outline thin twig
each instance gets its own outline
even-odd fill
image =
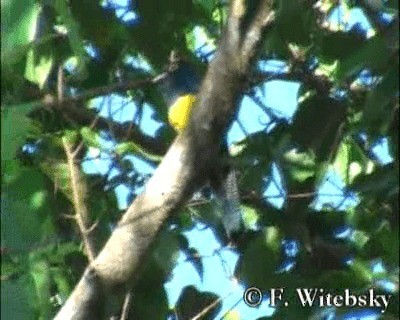
[[[74,160],[75,159],[83,147],[84,145],[84,143],[83,138],[75,149],[72,156],[73,156]],[[100,115],[96,115],[93,120],[89,127],[91,129],[93,129],[97,123],[100,117]]]
[[[219,298],[214,301],[206,307],[195,316],[192,318],[190,319],[192,320],[196,320],[200,319],[204,316],[220,302],[228,297],[233,294],[233,290],[226,295],[227,296],[221,297]]]
[[[131,306],[132,298],[132,292],[130,291],[129,290],[125,296],[124,302],[121,314],[120,320],[126,320],[128,319],[129,311]]]
[[[72,192],[73,203],[75,211],[75,220],[78,226],[82,239],[85,249],[87,255],[90,262],[92,262],[96,255],[94,236],[89,232],[93,230],[89,219],[89,215],[87,207],[85,202],[84,197],[86,193],[86,187],[80,173],[80,170],[75,160],[74,153],[75,153],[72,149],[72,143],[65,138],[63,138],[63,144],[65,152],[66,153]]]
[[[61,65],[58,67],[57,78],[57,99],[60,103],[63,99],[64,87],[64,75],[63,68]]]
[[[243,301],[242,297],[241,299],[240,297],[228,310],[224,313],[220,319],[220,320],[225,319],[226,315],[228,315],[228,313],[230,313],[239,303]]]

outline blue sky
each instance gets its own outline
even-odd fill
[[[171,278],[165,285],[170,306],[174,306],[183,287],[193,284],[200,290],[213,292],[224,298],[222,311],[217,318],[218,319],[233,306],[248,320],[271,314],[273,310],[268,307],[267,303],[261,304],[260,308],[251,308],[244,304],[242,297],[245,287],[231,278],[238,258],[237,253],[231,249],[222,248],[210,229],[198,224],[194,229],[185,233],[192,247],[196,248],[204,260],[204,277],[202,281],[191,263],[186,260],[186,256],[181,251]],[[276,116],[286,118],[289,122],[297,107],[299,83],[275,80],[266,82],[255,94]],[[247,134],[263,130],[270,119],[250,97],[244,97],[238,115],[239,122],[235,121],[228,133],[228,143],[232,144],[245,138]],[[333,206],[340,206],[340,210],[357,205],[358,201],[356,195],[348,194],[343,190],[345,185],[335,170],[331,168],[319,189],[320,195],[315,205],[318,209],[327,203]],[[118,95],[112,95],[104,106],[102,98],[94,99],[92,104],[98,108],[102,116],[110,117],[117,121],[132,121],[137,110],[135,103],[126,100]],[[340,9],[334,11],[331,15],[331,23],[335,24],[339,22],[348,30],[356,23],[360,23],[366,30],[371,30],[370,25],[359,9],[354,9],[349,12]],[[98,159],[84,162],[83,167],[87,173],[106,173],[111,163],[107,158],[107,152],[92,148],[87,156]],[[271,183],[264,194],[275,207],[281,207],[284,200],[284,195],[281,191],[279,172],[274,166],[272,171],[275,183]],[[152,135],[163,125],[153,119],[152,107],[144,104],[141,127],[145,133]],[[382,141],[373,148],[383,164],[391,161],[386,141]],[[271,60],[258,66],[266,71],[285,72],[286,66],[282,61]],[[147,163],[134,156],[127,157],[140,173],[151,174],[154,169]],[[127,198],[129,194],[129,186],[120,185],[116,190],[120,209],[128,207]],[[214,49],[200,29],[196,38],[196,47],[206,51]],[[125,19],[136,20],[136,15],[131,12],[126,15],[121,10],[116,13]],[[112,143],[106,139],[102,139],[103,150],[110,150],[114,147]],[[125,1],[114,1],[120,5],[126,5]],[[115,169],[111,176],[119,173]],[[133,60],[132,63],[145,63]],[[330,194],[338,195],[333,198]]]

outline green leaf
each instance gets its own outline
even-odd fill
[[[397,99],[399,84],[398,80],[399,76],[397,68],[390,68],[384,75],[381,81],[373,90],[369,92],[364,108],[363,119],[363,124],[368,131],[380,135],[385,135],[387,132],[393,116],[393,108],[395,108],[393,103],[394,99]]]
[[[21,148],[27,137],[29,130],[33,127],[30,121],[27,117],[28,113],[32,110],[35,104],[33,103],[28,103],[26,104],[17,105],[13,106],[9,106],[2,108],[1,117],[1,143],[2,141],[1,156],[2,162],[14,159],[18,150]]]
[[[39,311],[40,315],[39,319],[47,320],[50,316],[51,304],[50,306],[51,286],[51,279],[50,274],[49,265],[43,256],[31,255],[30,272],[32,276],[33,280],[35,284],[38,304],[37,307]]]
[[[181,211],[175,216],[173,221],[176,223],[180,231],[187,231],[193,228],[194,224],[194,219],[193,221],[192,215],[191,208],[189,208]]]
[[[299,44],[303,46],[307,46],[311,44],[311,40],[310,36],[316,20],[313,10],[311,10],[311,6],[305,5],[305,3],[297,1],[291,1],[279,0],[277,3],[277,11],[276,28],[278,29],[282,39],[286,42]]]
[[[61,190],[67,199],[69,199],[72,203],[73,199],[73,195],[70,176],[70,172],[68,164],[60,161],[58,162],[53,162],[49,161],[41,164],[41,168],[46,175],[52,180],[55,185],[57,189]]]
[[[101,149],[102,147],[99,137],[99,136],[98,132],[88,127],[83,127],[80,129],[80,133],[83,139],[84,143],[88,146],[95,147],[93,148]]]
[[[363,288],[367,285],[370,285],[369,279],[370,271],[365,270],[365,268],[358,265],[353,267],[349,270],[337,270],[326,272],[322,274],[315,278],[314,287],[322,288],[326,288],[330,290],[333,288],[336,290],[347,289],[345,288],[359,289]],[[357,273],[360,271],[362,273]]]
[[[41,147],[40,153],[46,156],[38,163],[40,169],[52,182],[56,191],[62,190],[61,191],[67,200],[68,199],[73,202],[72,196],[73,194],[71,185],[70,170],[65,158],[65,151],[63,147],[63,141],[68,141],[72,143],[78,143],[79,134],[74,130],[66,130],[64,136],[53,135],[49,137],[42,139],[40,147]]]
[[[259,215],[256,209],[253,208],[245,205],[241,205],[242,217],[246,229],[250,229],[254,228],[257,224],[259,220]]]
[[[293,279],[291,275],[277,272],[280,267],[281,255],[281,246],[282,236],[277,228],[271,227],[260,233],[249,243],[240,257],[235,272],[235,276],[242,280],[247,286],[255,286],[263,290],[267,290],[272,287],[280,287],[288,285]],[[294,287],[296,282],[291,282]]]
[[[315,175],[316,168],[315,164],[315,160],[312,154],[305,152],[301,153],[293,150],[287,153],[286,153],[284,157],[284,161],[282,167],[284,172],[287,179],[290,179],[290,181],[303,182],[310,178],[314,177]]]
[[[332,81],[337,72],[339,64],[338,60],[335,60],[331,63],[319,63],[318,66],[315,71],[315,75],[318,76],[324,76],[330,80]]]
[[[34,0],[29,0],[13,1],[3,1],[1,8],[1,21],[2,36],[1,47],[1,60],[2,67],[9,67],[20,61],[25,55],[30,46],[30,42],[34,40],[39,14],[41,9],[39,4]]]
[[[55,0],[54,8],[60,16],[62,21],[66,27],[68,31],[68,38],[70,42],[71,47],[78,61],[77,72],[82,78],[85,78],[87,74],[87,56],[84,45],[84,42],[80,34],[79,25],[75,20],[71,13],[70,8],[64,0]]]
[[[355,52],[344,57],[344,59],[340,62],[339,67],[337,74],[337,83],[341,83],[343,81],[347,78],[355,74],[365,68],[370,68],[374,70],[382,68],[386,65],[390,55],[391,51],[388,49],[384,39],[380,36],[374,36],[359,46]],[[343,46],[338,48],[343,49]],[[357,43],[355,41],[354,45]]]
[[[204,9],[205,9],[207,15],[210,16],[211,16],[216,4],[216,1],[214,0],[195,0],[194,2],[195,4],[200,6]]]
[[[213,303],[217,301],[218,296],[213,293],[209,292],[202,292],[198,290],[193,286],[188,286],[183,289],[181,294],[176,304],[175,309],[178,315],[183,319],[191,319],[197,315],[203,310],[208,307]],[[217,315],[221,308],[222,303],[218,302],[211,310],[204,315],[201,319],[208,320],[215,319],[213,318]]]
[[[354,230],[352,236],[352,241],[355,245],[357,249],[361,250],[369,240],[369,235],[365,232],[358,230]]]
[[[371,170],[374,166],[373,162],[368,158],[360,147],[355,143],[353,139],[350,140],[346,139],[340,145],[336,154],[336,157],[333,163],[333,166],[336,172],[345,183],[349,184],[353,182],[355,178],[361,174],[366,174],[367,170]]]
[[[356,191],[364,194],[364,196],[377,196],[386,197],[398,193],[399,189],[399,177],[398,179],[399,168],[393,164],[389,164],[381,167],[377,167],[375,171],[368,175],[363,175],[356,178],[352,184],[351,188]]]
[[[64,267],[66,266],[59,266],[61,267],[53,268],[51,270],[51,275],[55,284],[57,288],[57,294],[60,296],[61,302],[65,302],[71,292],[71,289],[70,278]]]
[[[64,135],[62,138],[63,139],[66,141],[70,143],[76,143],[78,141],[79,137],[78,132],[77,134],[76,130],[65,130]]]
[[[341,31],[335,32],[325,32],[322,34],[320,46],[320,58],[323,63],[332,63],[335,61],[341,62],[342,60],[352,56],[358,51],[364,42],[364,39],[355,34]]]
[[[335,150],[336,145],[340,134],[341,127],[345,120],[346,110],[345,104],[331,97],[319,94],[312,90],[307,92],[300,101],[299,106],[294,116],[291,132],[294,140],[301,148],[313,150],[318,160],[327,160]]]
[[[142,320],[165,319],[169,309],[167,296],[163,285],[166,278],[166,276],[160,265],[153,260],[151,260],[146,265],[145,269],[142,273],[140,278],[137,282],[133,293],[134,299],[133,310],[130,312],[135,315],[139,315]]]
[[[350,148],[349,144],[344,142],[339,146],[333,166],[336,172],[339,176],[344,182],[348,183],[349,179],[350,163]]]
[[[49,75],[53,65],[54,59],[50,51],[45,54],[41,54],[37,48],[33,48],[28,52],[26,66],[25,77],[30,81],[39,85],[38,87],[42,89]]]
[[[359,279],[364,281],[367,283],[371,283],[373,279],[373,276],[371,268],[366,262],[358,260],[356,260],[352,262],[351,266],[351,270],[356,274]]]
[[[19,167],[19,170],[15,177],[2,186],[2,207],[4,214],[2,217],[2,239],[5,247],[17,250],[24,250],[29,248],[40,241],[50,236],[54,235],[54,227],[50,213],[53,204],[45,183],[47,178],[38,170]]]
[[[341,211],[334,211],[323,210],[315,212],[310,212],[307,216],[307,226],[310,233],[314,235],[318,235],[325,238],[331,238],[332,234],[340,228],[347,223],[346,222],[347,212]]]
[[[386,224],[382,224],[378,230],[371,234],[370,238],[368,242],[364,248],[364,254],[368,257],[374,257],[381,256],[385,262],[394,266],[398,266],[399,262],[399,228],[391,228]]]

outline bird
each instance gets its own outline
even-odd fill
[[[168,120],[171,126],[174,128],[177,133],[181,133],[186,127],[189,121],[190,114],[196,101],[196,95],[189,93],[178,97],[169,108],[168,115]]]
[[[168,76],[164,79],[163,88],[164,94],[169,105],[168,114],[168,122],[178,135],[182,133],[188,125],[191,113],[196,104],[196,97],[200,84],[201,80],[198,73],[192,65],[172,50],[169,60],[168,69]],[[231,164],[221,161],[221,165],[217,166],[210,173],[208,179],[211,187],[222,210],[222,223],[228,238],[232,235],[240,231],[242,225],[240,203],[240,197],[237,178],[237,173]],[[225,140],[221,143],[220,152],[221,160],[229,156],[228,146]]]

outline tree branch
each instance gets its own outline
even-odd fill
[[[118,123],[108,119],[101,117],[95,112],[91,110],[78,106],[74,103],[68,103],[64,102],[54,107],[58,111],[60,111],[68,117],[73,119],[78,125],[85,126],[90,126],[94,123],[94,128],[101,130],[108,130],[112,128],[115,137],[129,141],[133,141],[142,147],[147,151],[159,155],[164,154],[168,147],[159,140],[145,134],[135,125],[130,122],[128,123]]]
[[[272,3],[269,1],[263,0],[260,1],[258,10],[254,20],[250,26],[247,36],[244,40],[243,43],[242,55],[244,56],[246,61],[251,61],[255,56],[257,52],[258,47],[261,43],[260,39],[263,37],[263,33],[266,31],[266,27],[270,25],[274,21],[275,17],[274,13],[271,9]],[[247,68],[249,66],[244,66]]]
[[[87,192],[86,184],[83,182],[78,165],[76,163],[71,141],[70,143],[67,139],[63,137],[63,144],[67,159],[68,164],[71,187],[73,195],[73,203],[75,211],[74,219],[76,222],[80,231],[85,250],[86,253],[90,262],[92,262],[96,255],[96,251],[95,240],[91,233],[92,230],[89,216],[86,204],[84,198]]]
[[[72,119],[78,126],[90,126],[95,123],[94,128],[100,130],[109,130],[111,127],[116,138],[133,141],[149,152],[158,155],[164,155],[168,147],[159,139],[154,138],[143,133],[141,129],[132,122],[126,123],[118,123],[108,119],[99,116],[97,112],[88,109],[84,107],[84,102],[95,97],[102,96],[118,92],[122,92],[156,84],[163,80],[165,76],[169,73],[165,72],[155,77],[132,81],[127,81],[95,88],[75,96],[58,98],[47,93],[38,103],[44,106],[52,112],[59,112],[68,119]],[[35,95],[40,96],[39,92]]]
[[[237,42],[237,21],[230,24],[228,17],[228,24],[215,57],[211,63],[201,87],[196,105],[193,111],[187,129],[177,137],[152,177],[148,182],[143,193],[136,198],[124,215],[108,241],[93,263],[88,268],[85,275],[93,273],[91,278],[98,279],[101,289],[113,294],[128,289],[138,277],[140,269],[157,235],[167,220],[207,178],[209,172],[215,164],[219,154],[221,140],[236,111],[248,79],[248,70],[244,70],[242,66],[249,66],[255,57],[256,51],[241,56],[243,42]],[[88,313],[87,307],[93,305],[96,294],[84,275],[55,319],[83,319]],[[235,12],[235,5],[243,4],[242,0],[232,1],[230,13]],[[273,1],[264,0],[266,16]],[[266,25],[257,24],[260,29],[257,33],[261,35]],[[254,48],[262,41],[262,37],[253,42]],[[248,30],[243,30],[243,40],[249,35]],[[233,19],[242,19],[245,14],[239,14]],[[236,56],[240,59],[231,59]],[[79,297],[85,297],[84,301]]]
[[[64,103],[69,104],[75,102],[81,101],[85,101],[99,96],[102,96],[117,92],[122,92],[139,88],[158,83],[167,76],[168,72],[166,72],[152,78],[148,78],[137,80],[120,82],[95,88],[88,90],[81,94],[64,98],[60,101],[57,99],[55,99],[51,96],[45,96],[43,100],[43,104],[48,107],[51,107],[60,103]]]

